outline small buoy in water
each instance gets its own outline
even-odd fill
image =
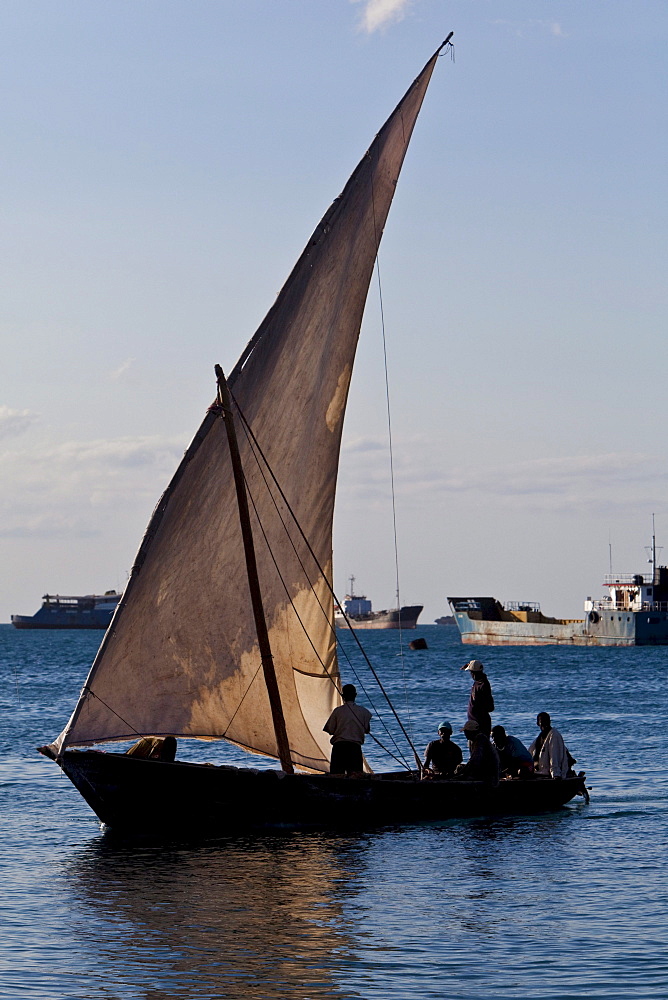
[[[409,644],[409,648],[412,650],[426,649],[428,648],[426,640],[423,638],[419,638],[412,640]]]

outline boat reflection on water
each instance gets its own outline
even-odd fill
[[[284,837],[238,838],[199,845],[123,846],[103,836],[70,863],[68,871],[88,947],[96,953],[111,991],[133,986],[132,997],[160,998],[243,997],[321,999],[341,996],[341,982],[336,980],[337,969],[353,948],[343,919],[343,901],[354,895],[365,845],[359,839],[339,838],[288,834]],[[347,998],[359,995],[348,989]]]
[[[291,833],[280,836],[237,837],[199,845],[125,846],[108,837],[99,838],[69,863],[66,874],[71,886],[67,924],[91,955],[78,964],[101,971],[109,996],[146,1000],[221,998],[228,1000],[328,1000],[375,996],[401,1000],[440,996],[444,977],[456,977],[475,994],[483,969],[494,977],[507,961],[509,913],[514,935],[521,934],[522,947],[535,947],[553,921],[536,889],[556,867],[569,874],[570,883],[585,886],[591,824],[574,836],[572,809],[546,816],[486,818],[391,828],[361,836]],[[471,962],[471,934],[487,941],[488,953]],[[583,888],[582,907],[595,913],[598,900]],[[527,995],[541,995],[537,978]],[[518,878],[518,857],[526,877]],[[570,952],[564,966],[573,972]],[[438,928],[438,934],[424,933],[425,928]]]

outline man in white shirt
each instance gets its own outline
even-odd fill
[[[561,734],[551,726],[550,714],[542,712],[537,715],[537,724],[540,729],[540,733],[529,749],[534,761],[535,773],[542,776],[557,778],[564,778],[568,776],[571,765],[571,761],[575,762],[568,752]]]
[[[348,684],[342,687],[344,704],[334,709],[323,728],[331,737],[332,751],[330,765],[330,774],[350,774],[363,771],[362,745],[366,734],[370,732],[371,713],[364,707],[355,704],[357,692],[354,685]]]

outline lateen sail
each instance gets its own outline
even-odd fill
[[[437,57],[436,53],[410,88],[319,225],[274,304],[228,380],[237,408],[236,426],[249,495],[262,596],[292,758],[298,768],[327,771],[330,745],[321,728],[333,707],[340,702],[331,595],[333,509],[344,411],[361,321],[378,246],[408,143]],[[123,598],[97,656],[72,717],[52,747],[58,753],[66,747],[163,734],[204,739],[223,738],[255,752],[278,756],[252,613],[225,428],[220,415],[209,412],[151,519]],[[316,555],[310,554],[251,439],[255,439]]]

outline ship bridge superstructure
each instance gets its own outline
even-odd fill
[[[585,604],[585,612],[626,611],[630,612],[649,611],[668,611],[668,567],[658,566],[652,574],[606,574],[602,585],[608,589],[608,595],[600,600],[586,599]]]

